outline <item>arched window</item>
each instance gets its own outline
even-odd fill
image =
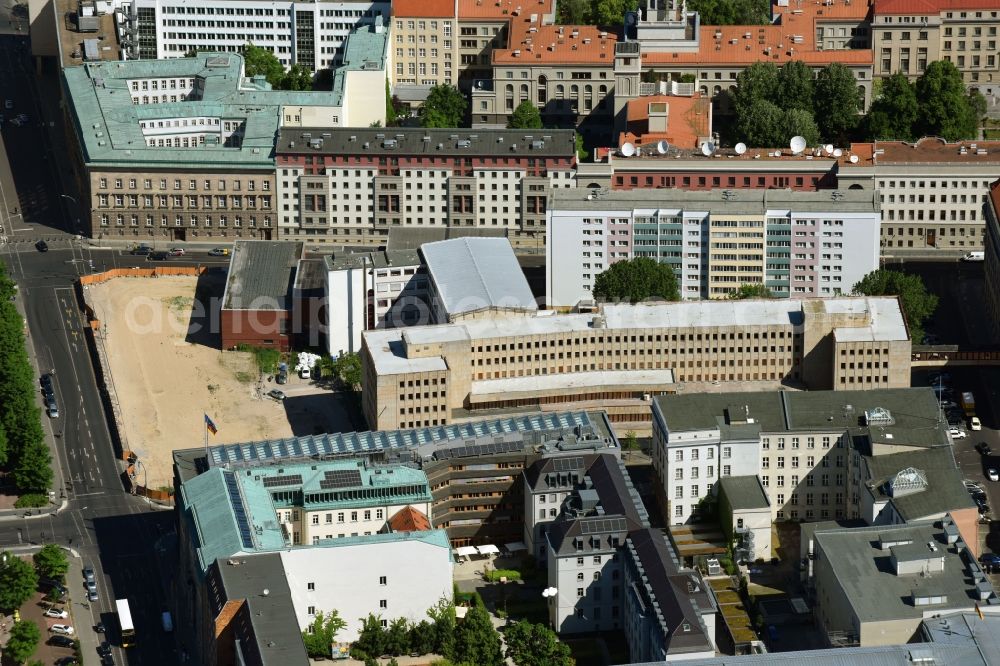
[[[530,100],[530,93],[528,84],[522,84],[520,87],[520,97],[519,101]]]
[[[544,105],[547,100],[547,77],[543,75],[538,76],[537,91],[537,101],[539,105]]]
[[[561,84],[556,85],[556,99],[563,99],[565,96],[565,87]]]
[[[708,88],[706,85],[702,85],[699,90],[700,94],[707,97],[708,93]]]
[[[508,84],[506,87],[505,97],[506,111],[513,111],[514,107],[514,88],[512,84]]]

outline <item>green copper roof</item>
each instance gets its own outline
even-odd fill
[[[366,25],[349,34],[343,45],[343,64],[335,70],[332,91],[343,99],[347,71],[363,71],[372,69],[385,70],[388,44],[388,29],[382,27],[382,17],[378,15],[375,19],[375,25],[370,26]]]
[[[243,77],[243,56],[231,53],[199,53],[195,58],[97,62],[63,69],[63,81],[74,124],[85,160],[90,165],[137,168],[204,168],[208,169],[259,168],[270,169],[274,166],[273,148],[284,105],[338,107],[342,105],[342,92],[274,91],[265,81]],[[195,148],[148,147],[139,124],[142,120],[208,118],[219,121],[235,121],[243,124],[242,144],[237,147],[205,143]],[[195,80],[194,92],[188,100],[151,104],[133,104],[130,82],[134,80],[181,77]],[[151,90],[136,94],[152,95],[165,93]],[[359,44],[365,44],[369,36],[365,33]]]

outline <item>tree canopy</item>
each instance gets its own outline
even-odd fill
[[[511,115],[507,125],[507,129],[541,129],[543,126],[540,111],[530,100],[523,100],[515,109]]]
[[[38,552],[33,555],[33,561],[41,577],[48,578],[59,581],[63,580],[68,570],[69,564],[64,550],[60,547],[54,544],[47,544]]]
[[[460,127],[464,119],[467,106],[466,98],[455,86],[443,84],[433,86],[420,110],[421,126],[431,128],[453,128]]]
[[[560,642],[554,631],[542,624],[535,624],[522,620],[505,628],[506,656],[518,666],[575,666],[568,644]]]
[[[872,103],[867,116],[868,133],[873,140],[897,140],[908,141],[914,139],[914,128],[918,115],[919,106],[915,87],[903,73],[896,73],[882,80],[881,87],[877,96]]]
[[[245,45],[243,51],[245,75],[249,77],[263,75],[273,88],[278,88],[285,74],[282,64],[270,49],[257,46],[250,42]]]
[[[856,127],[859,119],[859,100],[856,78],[849,69],[840,63],[831,63],[818,72],[816,77],[814,99],[814,114],[822,137],[826,140],[843,144],[848,143],[848,133]]]
[[[929,63],[924,73],[916,81],[915,90],[918,101],[918,110],[915,134],[923,136],[938,136],[948,141],[977,138],[979,121],[986,102],[978,92],[968,94],[960,71],[949,61],[942,60]]]
[[[335,359],[330,362],[330,368],[333,375],[336,379],[352,390],[356,390],[361,386],[362,380],[362,367],[360,357],[357,353],[345,353],[340,355]]]
[[[18,608],[34,594],[38,584],[38,575],[33,566],[12,553],[4,551],[0,553],[0,610],[13,610]]]
[[[689,11],[695,11],[699,13],[701,25],[766,25],[770,23],[770,5],[769,0],[688,0],[687,7]]]
[[[313,75],[311,71],[302,65],[293,64],[287,72],[283,73],[276,87],[283,90],[300,91],[308,91],[313,90]]]
[[[812,69],[802,61],[793,60],[784,65],[778,72],[777,89],[780,106],[785,109],[797,109],[812,113],[814,108],[814,77]]]
[[[332,610],[326,614],[321,611],[317,613],[310,626],[308,631],[302,632],[303,639],[308,655],[315,658],[329,657],[331,653],[331,646],[337,634],[346,627],[346,621],[341,618],[337,610]]]
[[[672,267],[668,264],[662,264],[651,258],[639,257],[631,260],[617,262],[595,277],[593,293],[596,298],[607,301],[622,300],[632,303],[636,303],[651,299],[675,301],[680,299],[678,282]]]
[[[34,654],[41,639],[41,632],[37,624],[31,621],[18,621],[12,627],[7,644],[4,650],[4,654],[16,663],[23,663]]]
[[[500,638],[492,624],[489,615],[485,609],[479,606],[470,607],[465,616],[458,624],[455,630],[455,661],[480,666],[502,666],[504,662],[501,646]]]
[[[754,284],[744,284],[730,294],[729,298],[732,300],[757,299],[773,299],[775,296],[771,289],[760,283]]]
[[[890,269],[879,269],[864,276],[853,288],[853,292],[858,295],[878,296],[883,295],[897,296],[909,329],[911,339],[918,344],[924,339],[923,324],[936,309],[939,297],[928,292],[921,276]]]

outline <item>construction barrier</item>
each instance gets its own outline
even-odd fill
[[[140,278],[154,278],[164,276],[199,276],[206,271],[207,267],[173,267],[164,266],[152,268],[118,268],[79,277],[80,284],[87,285],[103,283],[111,279],[123,277]]]

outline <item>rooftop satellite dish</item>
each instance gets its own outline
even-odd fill
[[[746,143],[740,142],[735,145],[735,151],[737,155],[742,155],[746,153],[747,148]]]
[[[856,155],[851,155],[849,159],[849,161],[853,164],[855,164],[859,162],[859,157]]]
[[[715,144],[712,142],[704,142],[701,147],[701,151],[704,156],[711,156],[715,151]]]
[[[619,153],[624,157],[630,157],[636,154],[636,149],[635,145],[630,142],[625,142],[621,147]]]
[[[669,144],[666,140],[662,140],[656,143],[656,150],[658,154],[662,155],[667,153],[669,148]]]
[[[790,148],[794,154],[798,154],[802,153],[805,149],[807,145],[806,139],[802,136],[797,135],[797,136],[792,137],[789,144]]]
[[[836,148],[833,152],[833,156],[838,158],[842,156],[843,154],[843,150],[839,148]]]
[[[827,144],[824,146],[824,150],[828,156],[829,155],[832,154],[834,150],[834,146],[831,144]]]

